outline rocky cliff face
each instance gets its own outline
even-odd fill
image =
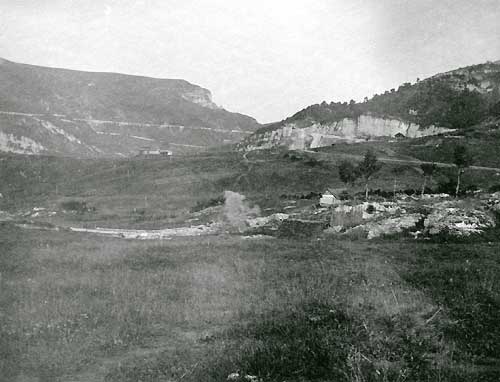
[[[295,149],[305,149],[326,146],[338,141],[353,142],[378,137],[393,137],[400,134],[406,137],[412,138],[455,131],[459,134],[476,129],[500,117],[500,62],[488,62],[439,74],[412,84],[408,82],[381,94],[375,94],[371,99],[365,98],[364,102],[323,102],[309,106],[280,122],[260,129],[241,145],[248,149],[267,148],[279,145]]]
[[[441,73],[431,77],[424,81],[432,81],[437,79],[442,81],[446,81],[453,88],[458,91],[466,89],[470,91],[475,91],[482,94],[488,94],[498,89],[500,80],[500,61],[496,61],[458,69],[443,73]]]
[[[213,103],[210,91],[184,80],[160,79],[111,73],[93,73],[20,64],[0,59],[0,151],[30,154],[68,155],[82,157],[119,157],[135,155],[141,147],[164,148],[174,152],[203,149],[212,146],[238,142],[261,126],[251,117],[226,111]]]
[[[339,121],[326,124],[314,123],[302,128],[296,123],[287,123],[277,128],[259,132],[246,139],[242,145],[247,150],[263,149],[281,146],[301,150],[327,146],[337,142],[355,142],[378,137],[393,137],[399,134],[411,138],[433,135],[450,132],[454,130],[433,126],[422,128],[416,124],[392,118],[382,118],[369,115],[361,115],[357,119],[345,118]]]
[[[195,89],[182,95],[183,98],[188,101],[210,109],[220,109],[220,107],[215,104],[212,100],[212,96],[210,91],[206,89],[200,88],[199,89]]]

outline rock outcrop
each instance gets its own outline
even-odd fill
[[[412,234],[415,238],[421,236],[448,235],[458,237],[465,237],[475,234],[480,234],[496,226],[496,221],[491,211],[495,211],[496,203],[491,203],[492,198],[488,199],[487,203],[482,203],[480,199],[458,200],[447,200],[431,203],[433,204],[422,203],[422,199],[416,198],[411,200],[402,199],[397,202],[367,203],[352,206],[348,205],[339,206],[333,210],[330,226],[326,233],[337,233],[344,232],[348,234],[356,233],[357,236],[365,237],[369,239],[406,232]]]
[[[408,214],[397,217],[383,219],[376,222],[366,224],[367,234],[367,238],[371,239],[386,235],[393,235],[399,233],[401,233],[405,230],[415,227],[423,215],[416,213]]]
[[[240,146],[249,150],[283,146],[292,149],[308,149],[330,145],[338,141],[354,142],[381,137],[401,136],[415,138],[454,131],[462,131],[480,126],[498,117],[500,106],[500,62],[488,62],[481,64],[467,67],[436,75],[415,83],[406,82],[395,88],[376,95],[369,99],[366,97],[363,102],[325,102],[310,105],[282,121],[263,127],[250,137]]]
[[[430,235],[440,234],[442,233],[454,236],[468,236],[472,234],[478,234],[483,232],[484,230],[495,226],[495,221],[492,216],[485,211],[478,208],[467,208],[457,203],[446,201],[434,205],[432,211],[425,219],[424,224],[426,232]]]
[[[201,88],[195,89],[182,95],[183,98],[191,102],[202,106],[211,109],[220,109],[220,107],[215,104],[212,100],[212,96],[210,91],[206,89]]]
[[[423,128],[416,124],[393,118],[382,118],[367,114],[360,116],[356,119],[347,118],[327,124],[313,123],[303,128],[299,124],[292,122],[271,130],[258,132],[246,139],[242,146],[247,150],[267,149],[279,146],[284,146],[294,150],[302,150],[328,146],[337,142],[358,142],[378,137],[394,137],[401,134],[406,137],[415,138],[446,133],[454,130],[435,126]]]

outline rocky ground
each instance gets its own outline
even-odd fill
[[[313,200],[310,205],[303,207],[288,206],[286,210],[287,214],[278,213],[258,220],[265,223],[258,227],[267,226],[277,231],[281,231],[276,222],[287,222],[278,225],[285,225],[290,226],[292,222],[300,222],[302,226],[307,225],[324,226],[323,233],[328,234],[351,235],[371,239],[383,236],[399,234],[410,235],[416,238],[425,238],[442,234],[458,237],[464,237],[481,233],[496,226],[497,215],[500,210],[500,193],[489,194],[479,192],[466,198],[460,199],[453,198],[446,194],[432,194],[421,197],[400,195],[394,199],[388,200],[381,198],[375,198],[371,201],[359,202],[347,200],[340,204],[329,207],[317,207]],[[296,232],[288,232],[290,236],[301,234],[305,227],[299,227]],[[249,219],[248,224],[251,229],[255,228],[255,220]]]
[[[462,199],[453,198],[446,194],[429,194],[422,197],[399,195],[390,200],[377,197],[372,200],[361,202],[353,200],[346,200],[334,206],[322,207],[318,205],[316,198],[305,201],[286,200],[280,211],[260,211],[259,206],[250,206],[242,194],[226,191],[224,204],[207,208],[192,214],[186,221],[186,226],[146,230],[103,227],[88,228],[69,226],[59,226],[47,223],[54,216],[61,212],[35,207],[28,211],[22,211],[16,214],[0,211],[0,221],[10,221],[24,229],[65,230],[128,239],[151,240],[168,239],[172,237],[210,235],[230,232],[248,237],[277,236],[294,237],[316,236],[320,234],[335,235],[348,235],[352,237],[372,239],[380,237],[401,234],[418,238],[426,238],[438,235],[449,235],[457,237],[465,237],[478,234],[496,226],[497,217],[500,211],[500,192],[491,194],[479,192]]]

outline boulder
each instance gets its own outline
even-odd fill
[[[431,213],[425,219],[424,224],[426,233],[430,235],[435,235],[441,233],[447,233],[456,236],[467,236],[480,233],[487,229],[495,226],[495,221],[491,215],[485,211],[480,209],[462,206],[449,202],[445,202],[433,206]]]
[[[240,378],[240,374],[237,372],[236,372],[229,374],[227,377],[227,381],[238,381]]]
[[[419,221],[423,218],[423,214],[415,213],[381,220],[374,222],[367,223],[365,226],[368,232],[367,239],[371,239],[385,235],[389,235],[403,232],[404,230],[412,228],[416,226]]]
[[[289,214],[280,213],[276,213],[271,215],[263,217],[258,217],[246,220],[247,225],[251,228],[259,228],[267,226],[277,228],[281,223],[289,218]]]

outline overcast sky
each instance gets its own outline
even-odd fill
[[[251,115],[261,122],[280,120],[311,104],[323,101],[338,101],[359,100],[406,82],[458,67],[500,58],[500,0],[205,0],[0,0],[0,56],[15,61],[40,65],[95,71],[109,71],[165,78],[182,78],[211,90],[215,101],[227,109]]]

